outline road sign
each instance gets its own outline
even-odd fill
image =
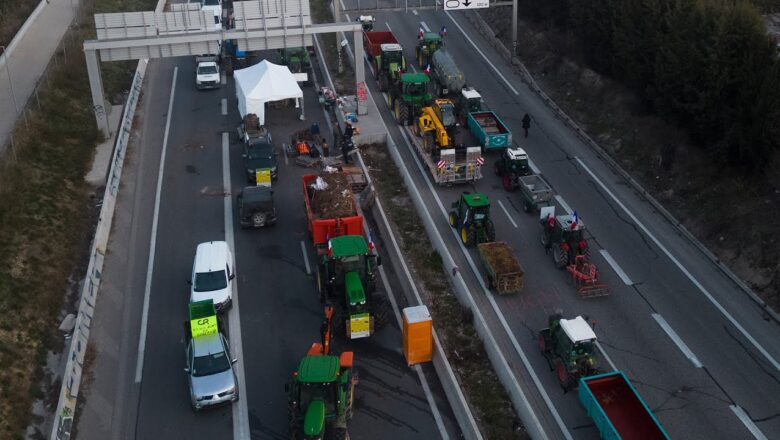
[[[489,8],[489,0],[444,0],[444,10],[465,10],[483,8]]]

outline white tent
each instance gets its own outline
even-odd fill
[[[252,113],[258,115],[260,124],[264,125],[264,115],[265,103],[269,102],[295,98],[297,108],[302,103],[303,93],[293,75],[287,67],[274,64],[264,59],[263,61],[247,68],[234,71],[239,111],[242,118],[246,115]]]

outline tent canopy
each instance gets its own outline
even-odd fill
[[[258,115],[260,124],[264,126],[264,115],[265,103],[294,98],[300,99],[304,96],[302,91],[288,67],[274,64],[264,59],[263,61],[247,68],[234,71],[239,111],[242,118],[251,113]]]

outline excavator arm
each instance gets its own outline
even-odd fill
[[[422,134],[429,132],[434,132],[436,145],[440,148],[448,148],[450,145],[450,139],[445,128],[435,113],[432,107],[423,107],[421,116],[418,118],[419,132]]]

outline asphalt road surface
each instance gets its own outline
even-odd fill
[[[307,121],[299,121],[297,109],[268,110],[265,117],[274,137],[279,161],[279,179],[274,185],[278,224],[262,230],[242,230],[237,223],[237,207],[232,203],[232,227],[226,228],[225,199],[233,200],[246,181],[236,129],[240,119],[231,77],[221,90],[198,92],[194,86],[194,60],[185,58],[152,62],[144,95],[148,97],[139,120],[144,120],[128,172],[145,184],[126,183],[137,193],[134,206],[143,206],[142,216],[128,211],[134,225],[122,226],[110,245],[125,259],[107,260],[107,278],[128,277],[127,304],[111,308],[105,301],[102,310],[122,315],[99,318],[104,329],[116,327],[123,338],[98,345],[93,382],[79,428],[81,438],[128,438],[147,439],[238,438],[243,424],[253,439],[288,439],[287,401],[284,387],[312,342],[319,341],[319,326],[324,315],[310,270],[316,266],[306,227],[300,176],[312,171],[298,167],[286,159],[282,147],[292,132],[317,121],[325,134],[327,126],[313,88],[304,88]],[[236,345],[236,318],[240,318],[241,349],[233,351],[246,382],[238,403],[196,413],[190,409],[184,365],[184,338],[182,324],[187,318],[188,280],[197,243],[224,239],[233,232],[238,304],[230,314],[231,345]],[[447,437],[459,438],[459,430],[431,366],[422,368],[433,395],[426,396],[416,373],[406,365],[401,352],[401,334],[394,320],[370,339],[349,344],[336,340],[336,349],[353,349],[360,381],[356,391],[355,415],[349,426],[353,439],[429,439],[442,437],[428,400],[435,400]],[[163,147],[165,155],[151,280],[142,374],[136,372],[144,283],[149,252],[149,236],[154,217],[155,183]],[[174,96],[166,143],[164,129],[171,92]],[[224,189],[225,170],[230,172],[229,195]],[[246,405],[246,420],[241,420],[240,404]],[[227,148],[228,163],[223,163],[223,148]],[[176,80],[172,82],[175,67],[179,67]],[[222,146],[225,131],[228,143]],[[125,230],[140,230],[132,235]]]
[[[513,130],[515,143],[527,150],[535,164],[562,199],[556,210],[560,215],[567,208],[575,210],[588,229],[588,242],[604,281],[612,287],[612,296],[587,300],[578,298],[569,277],[555,267],[541,245],[538,215],[523,214],[519,194],[505,192],[491,168],[498,155],[486,154],[485,177],[473,186],[436,188],[408,145],[409,131],[399,131],[373,81],[368,86],[406,163],[448,247],[482,311],[493,324],[494,332],[504,332],[502,347],[505,353],[523,351],[539,383],[520,365],[512,365],[546,431],[553,438],[596,439],[599,435],[577,401],[576,393],[564,394],[537,347],[536,332],[547,325],[548,315],[561,308],[566,316],[586,315],[598,323],[595,330],[606,356],[602,356],[602,368],[623,370],[673,438],[743,439],[754,438],[734,409],[739,405],[767,438],[780,438],[780,384],[778,380],[780,352],[777,323],[767,321],[756,305],[643,200],[628,187],[529,90],[461,14],[438,11],[380,12],[362,11],[377,16],[375,30],[392,30],[404,47],[407,58],[420,71],[413,60],[418,28],[437,31],[445,24],[449,32],[445,45],[471,85],[481,92],[487,104]],[[526,270],[525,289],[520,295],[505,297],[489,295],[480,284],[483,271],[476,250],[464,250],[447,223],[446,211],[462,190],[481,191],[490,196],[498,239],[509,242]],[[529,138],[522,138],[521,119],[526,111],[534,117]],[[347,1],[345,6],[355,8],[355,1]],[[480,275],[472,273],[471,262]],[[347,11],[352,20],[358,14]],[[508,342],[511,334],[517,345]]]

